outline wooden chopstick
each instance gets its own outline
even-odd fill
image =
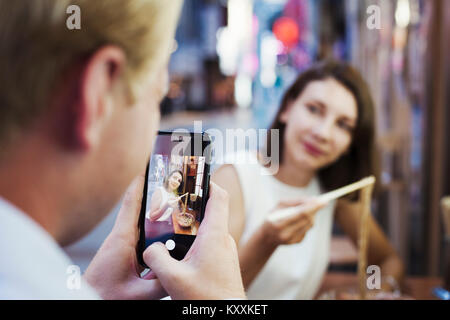
[[[353,192],[359,189],[361,189],[369,185],[371,185],[375,183],[375,178],[374,176],[370,176],[363,179],[359,181],[340,188],[333,191],[331,191],[321,195],[318,197],[319,201],[328,202],[348,194]]]
[[[183,195],[176,198],[177,200],[181,200],[182,198],[189,194],[189,192],[188,192],[184,194]]]
[[[366,271],[368,262],[368,255],[369,229],[370,209],[371,199],[373,188],[373,183],[371,184],[365,185],[361,191],[362,209],[360,221],[359,225],[358,256],[358,275],[359,289],[360,299],[365,300],[366,298],[366,291],[367,287],[366,280],[367,275]]]
[[[366,187],[375,183],[375,176],[369,176],[359,181],[340,188],[326,193],[319,196],[316,198],[321,202],[326,203],[333,200],[341,197],[362,188]],[[294,216],[304,208],[304,204],[301,205],[278,210],[275,212],[267,216],[267,220],[274,222]]]
[[[450,196],[446,196],[448,197],[444,197],[441,201],[442,213],[444,224],[445,233],[447,237],[450,237]]]

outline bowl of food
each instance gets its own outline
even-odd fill
[[[177,217],[178,224],[182,227],[186,227],[185,228],[192,226],[192,225],[194,222],[194,217],[191,213],[185,212],[181,212]]]

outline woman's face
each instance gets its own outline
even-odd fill
[[[306,86],[302,93],[280,116],[281,122],[286,123],[284,141],[284,159],[288,158],[294,162],[296,166],[316,171],[334,162],[347,151],[351,144],[353,131],[357,122],[357,103],[353,94],[336,80],[330,78],[325,80],[313,81]]]
[[[169,189],[172,191],[176,190],[180,185],[182,181],[182,177],[180,173],[179,172],[175,172],[169,177],[168,184]]]

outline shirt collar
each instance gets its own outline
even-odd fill
[[[6,298],[11,298],[7,292],[17,292],[12,298],[25,299],[98,299],[98,295],[82,280],[82,290],[71,290],[67,284],[69,267],[74,264],[51,235],[40,225],[16,206],[0,196],[0,257],[0,298],[2,298],[2,291],[6,293]]]

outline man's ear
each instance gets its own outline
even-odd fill
[[[123,50],[115,46],[105,46],[96,51],[84,64],[82,70],[79,81],[79,99],[77,99],[75,114],[72,130],[73,141],[78,148],[85,150],[95,147],[99,142],[104,127],[112,111],[113,105],[112,100],[115,95],[114,91],[121,87],[117,84],[121,81],[121,74],[125,66],[126,60]]]

